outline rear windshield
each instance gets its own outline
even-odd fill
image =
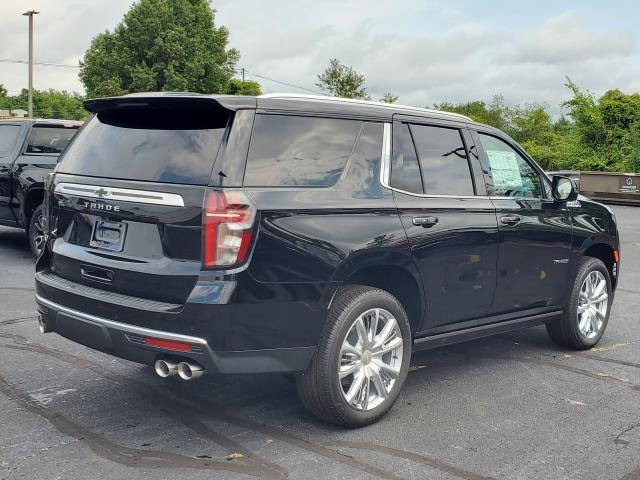
[[[228,114],[210,110],[182,111],[175,109],[146,109],[114,111],[99,113],[91,119],[65,154],[58,170],[65,173],[107,178],[201,185],[208,183],[217,151],[228,121]]]
[[[0,124],[0,157],[8,155],[13,149],[16,143],[21,127],[20,125],[5,124],[5,125]]]
[[[36,153],[59,154],[67,145],[72,138],[77,132],[77,128],[71,128],[60,126],[39,126],[35,125],[32,129],[29,135],[26,152],[31,154]]]

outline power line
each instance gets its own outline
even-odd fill
[[[68,68],[80,68],[80,65],[66,64],[57,63],[49,62],[34,62],[34,65],[43,66],[63,67]],[[0,63],[24,64],[28,64],[28,61],[23,60],[7,59],[0,59]]]
[[[279,80],[273,78],[250,72],[249,70],[243,69],[237,69],[236,72],[244,72],[244,74],[258,78],[270,81],[287,86],[307,91],[316,94],[323,95],[327,95],[322,92],[315,90],[299,85]]]

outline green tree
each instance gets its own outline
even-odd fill
[[[368,94],[365,85],[365,77],[359,74],[351,67],[344,65],[337,59],[332,58],[329,65],[322,73],[317,76],[318,80],[316,86],[334,96],[338,97],[370,100],[371,98]]]
[[[254,81],[244,81],[237,79],[231,79],[229,82],[226,93],[234,95],[262,95],[262,91],[259,83]]]
[[[203,93],[225,93],[240,55],[235,49],[227,49],[228,31],[223,27],[215,27],[214,13],[207,0],[140,0],[133,5],[113,32],[105,31],[94,38],[81,63],[80,79],[84,84],[89,97],[116,95],[132,92],[149,91],[191,91]]]
[[[383,103],[387,103],[392,104],[396,103],[399,98],[398,96],[393,94],[390,92],[386,92],[380,99],[379,101]]]
[[[5,88],[3,84],[0,84],[0,98],[3,98],[7,96],[8,92],[6,88]]]
[[[83,105],[84,98],[78,94],[50,89],[46,91],[33,90],[33,106],[34,116],[42,118],[74,119],[79,120],[86,118],[88,114]],[[22,89],[20,95],[0,97],[0,109],[8,109],[12,110],[19,109],[27,110],[28,102],[28,89]]]

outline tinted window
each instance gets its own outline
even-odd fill
[[[139,111],[122,111],[101,113],[92,118],[66,152],[59,168],[61,172],[100,177],[204,185],[208,183],[215,159],[228,119],[228,115],[212,110],[191,111],[146,109]]]
[[[13,149],[16,143],[21,127],[20,125],[0,125],[0,157],[8,155]]]
[[[336,119],[272,115],[256,115],[254,129],[251,141],[244,181],[245,186],[311,186],[318,187],[334,185],[341,176],[362,125],[362,121]]]
[[[495,137],[480,133],[479,137],[486,155],[493,182],[493,195],[528,198],[542,198],[541,179],[537,171],[514,149],[505,142]]]
[[[391,186],[407,192],[416,193],[424,193],[420,170],[413,142],[409,128],[407,124],[394,124],[393,143],[393,154],[391,168]]]
[[[77,131],[76,128],[34,126],[29,135],[27,146],[26,153],[50,153],[59,154],[67,145]]]
[[[426,194],[445,195],[474,195],[473,184],[465,147],[459,130],[450,128],[418,125],[411,125],[411,129],[421,167],[425,192]]]

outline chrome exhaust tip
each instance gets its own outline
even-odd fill
[[[50,332],[51,330],[46,321],[42,315],[38,315],[38,328],[40,332],[42,334]]]
[[[178,373],[178,364],[170,360],[160,359],[155,362],[155,371],[158,376],[162,378],[166,378],[175,374]]]
[[[180,362],[177,367],[179,377],[183,380],[190,380],[198,378],[202,376],[205,372],[204,368],[197,364],[193,363],[184,362]]]

